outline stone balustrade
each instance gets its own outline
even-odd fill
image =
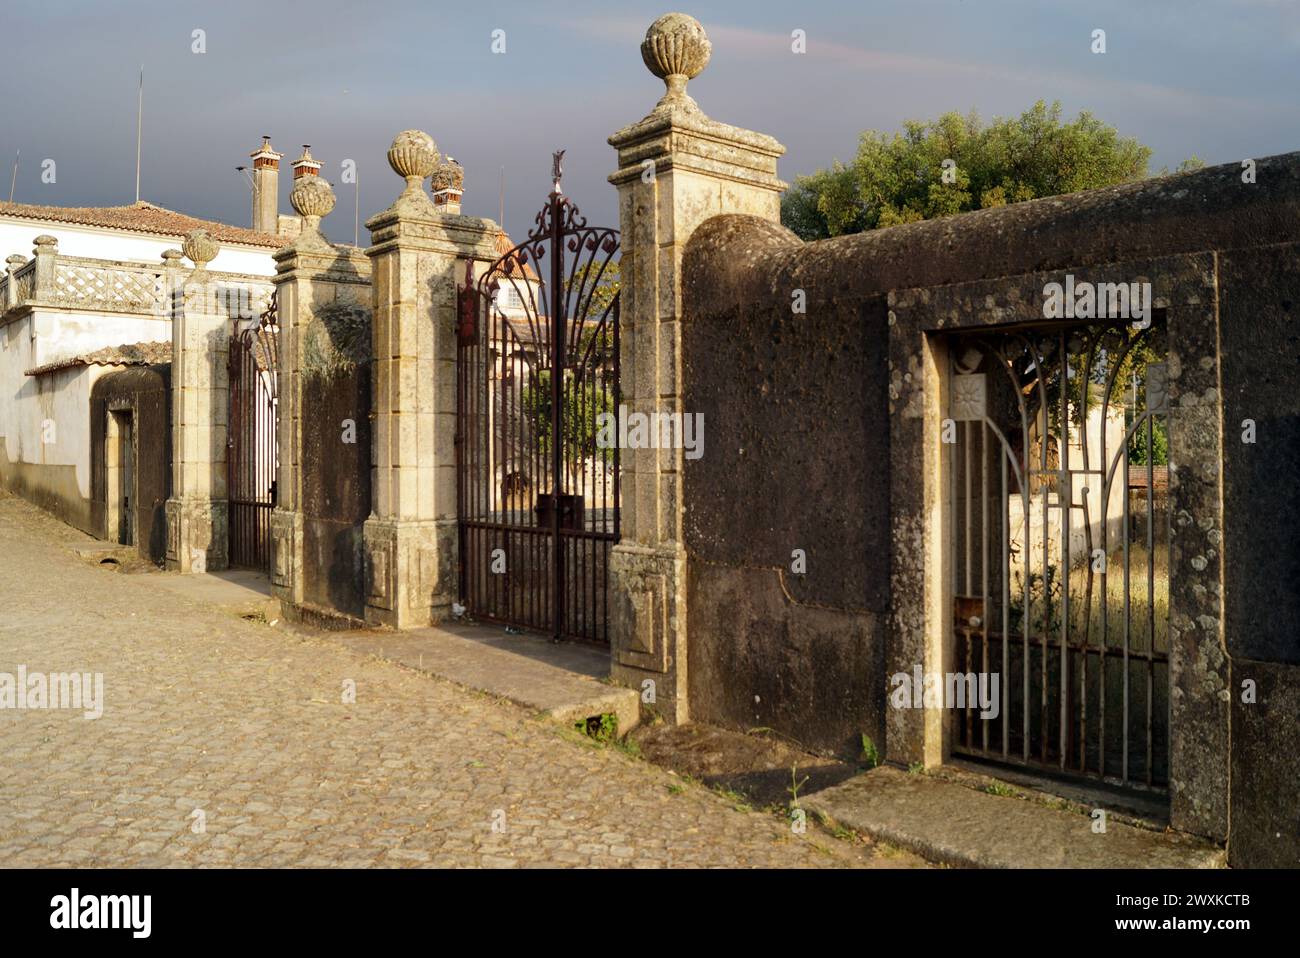
[[[29,260],[17,255],[8,258],[6,271],[0,275],[0,314],[32,306],[169,317],[171,308],[171,293],[165,265],[58,255],[55,242],[37,243],[37,255]],[[211,272],[211,287],[225,315],[235,318],[256,318],[267,308],[273,287],[267,277],[239,273]]]

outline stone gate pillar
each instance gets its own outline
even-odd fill
[[[497,257],[496,238],[501,229],[492,221],[438,210],[422,187],[423,180],[440,170],[436,145],[426,132],[411,129],[398,134],[387,155],[392,169],[406,180],[407,187],[390,208],[367,221],[373,243],[367,252],[372,264],[374,423],[373,511],[364,528],[368,623],[404,629],[425,626],[446,618],[457,591],[456,381],[456,290],[463,278],[466,260],[490,263]]]
[[[699,224],[718,214],[748,214],[779,222],[780,192],[787,186],[777,178],[777,160],[785,148],[771,137],[710,120],[686,92],[687,81],[702,72],[709,59],[712,47],[700,23],[690,16],[672,13],[658,19],[648,30],[640,51],[649,70],[664,81],[668,90],[649,115],[609,138],[618,155],[618,170],[608,178],[618,188],[622,237],[620,347],[622,403],[632,412],[691,413],[681,403],[681,261],[686,242]],[[612,674],[618,681],[641,689],[646,679],[655,681],[655,707],[671,721],[688,721],[686,559],[681,523],[688,491],[682,485],[683,449],[622,449],[621,454],[621,542],[611,551],[611,634]],[[708,430],[726,425],[704,422],[706,456]]]
[[[184,241],[183,252],[197,267],[186,277],[171,250],[163,256],[171,300],[172,344],[172,493],[165,506],[167,525],[166,568],[186,573],[220,570],[227,566],[227,478],[226,467],[228,396],[228,316],[216,282],[206,268],[220,248],[204,229],[191,232]]]
[[[362,253],[354,248],[334,245],[321,233],[320,222],[335,206],[335,196],[329,183],[318,175],[319,165],[304,147],[304,156],[294,163],[295,182],[289,202],[303,220],[303,229],[290,245],[275,252],[276,274],[272,279],[276,292],[276,321],[278,326],[277,417],[278,464],[275,505],[271,520],[273,558],[271,577],[273,591],[288,615],[305,607],[306,545],[303,472],[304,450],[303,421],[314,414],[303,402],[307,337],[313,320],[336,304],[363,301],[368,297],[366,272],[369,265]]]

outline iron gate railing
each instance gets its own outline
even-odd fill
[[[616,445],[600,441],[598,424],[618,409],[618,355],[617,230],[590,226],[561,191],[557,153],[554,188],[526,240],[504,253],[475,283],[469,270],[459,298],[457,450],[461,600],[476,618],[546,631],[553,636],[607,644],[609,553],[619,534],[619,453]]]
[[[269,571],[272,564],[270,522],[275,503],[278,462],[277,427],[278,363],[278,326],[276,320],[275,294],[259,320],[231,337],[229,349],[229,405],[227,462],[228,524],[228,556],[230,565]]]
[[[1163,316],[1158,313],[1148,328],[1111,324],[1005,329],[949,339],[950,457],[955,648],[955,673],[1000,673],[999,715],[987,719],[969,702],[955,713],[954,752],[1134,786],[1164,787],[1168,780],[1169,718],[1167,411]]]

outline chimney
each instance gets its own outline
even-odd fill
[[[464,171],[462,166],[448,155],[437,167],[431,177],[434,207],[438,212],[459,215],[461,211],[461,201],[463,194]]]
[[[293,177],[295,181],[306,175],[317,176],[322,165],[311,156],[309,145],[304,144],[302,157],[292,163]]]
[[[282,154],[275,152],[271,146],[269,137],[264,136],[262,145],[250,155],[253,161],[252,222],[252,229],[259,232],[274,234],[278,232],[278,192],[279,164]]]

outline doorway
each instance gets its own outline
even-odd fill
[[[1120,323],[1008,327],[955,336],[948,342],[949,401],[943,439],[948,456],[953,670],[958,674],[1000,678],[995,711],[966,704],[949,712],[948,736],[955,754],[1136,789],[1165,789],[1169,779],[1169,523],[1165,319],[1158,311],[1146,328]]]
[[[135,524],[133,520],[133,505],[135,498],[135,433],[133,412],[129,409],[109,409],[105,439],[106,496],[107,534],[111,541],[124,545],[133,545],[135,541]]]

